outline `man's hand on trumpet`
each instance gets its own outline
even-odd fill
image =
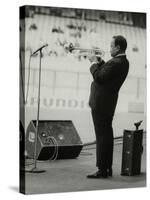
[[[101,63],[102,62],[102,58],[100,56],[96,55],[95,51],[93,50],[92,49],[90,53],[89,51],[87,58],[88,56],[89,61],[92,63],[99,63],[97,62]]]

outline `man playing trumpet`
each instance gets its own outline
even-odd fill
[[[112,175],[113,151],[113,132],[112,123],[115,110],[117,103],[119,91],[127,76],[129,69],[129,61],[127,60],[125,52],[127,47],[127,43],[126,39],[122,36],[118,35],[119,36],[113,36],[110,47],[110,53],[113,58],[106,62],[99,58],[99,61],[97,61],[97,56],[93,53],[89,54],[88,57],[91,63],[90,71],[93,77],[93,81],[91,85],[91,90],[90,94],[89,103],[91,110],[92,117],[95,130],[96,140],[96,165],[98,169],[95,173],[88,175],[87,174],[87,178],[107,178]]]

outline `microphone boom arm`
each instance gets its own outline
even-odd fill
[[[48,44],[46,44],[42,46],[35,51],[33,52],[31,56],[35,54],[39,51],[40,51],[44,48],[48,46]]]

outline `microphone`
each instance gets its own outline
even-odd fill
[[[42,50],[44,48],[48,46],[48,44],[46,44],[42,46],[32,53],[32,55],[36,54],[37,52]]]

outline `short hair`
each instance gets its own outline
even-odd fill
[[[127,46],[127,42],[125,38],[126,37],[124,37],[120,35],[116,35],[118,36],[113,36],[115,42],[115,46],[119,45],[121,50],[124,51],[126,50]]]

